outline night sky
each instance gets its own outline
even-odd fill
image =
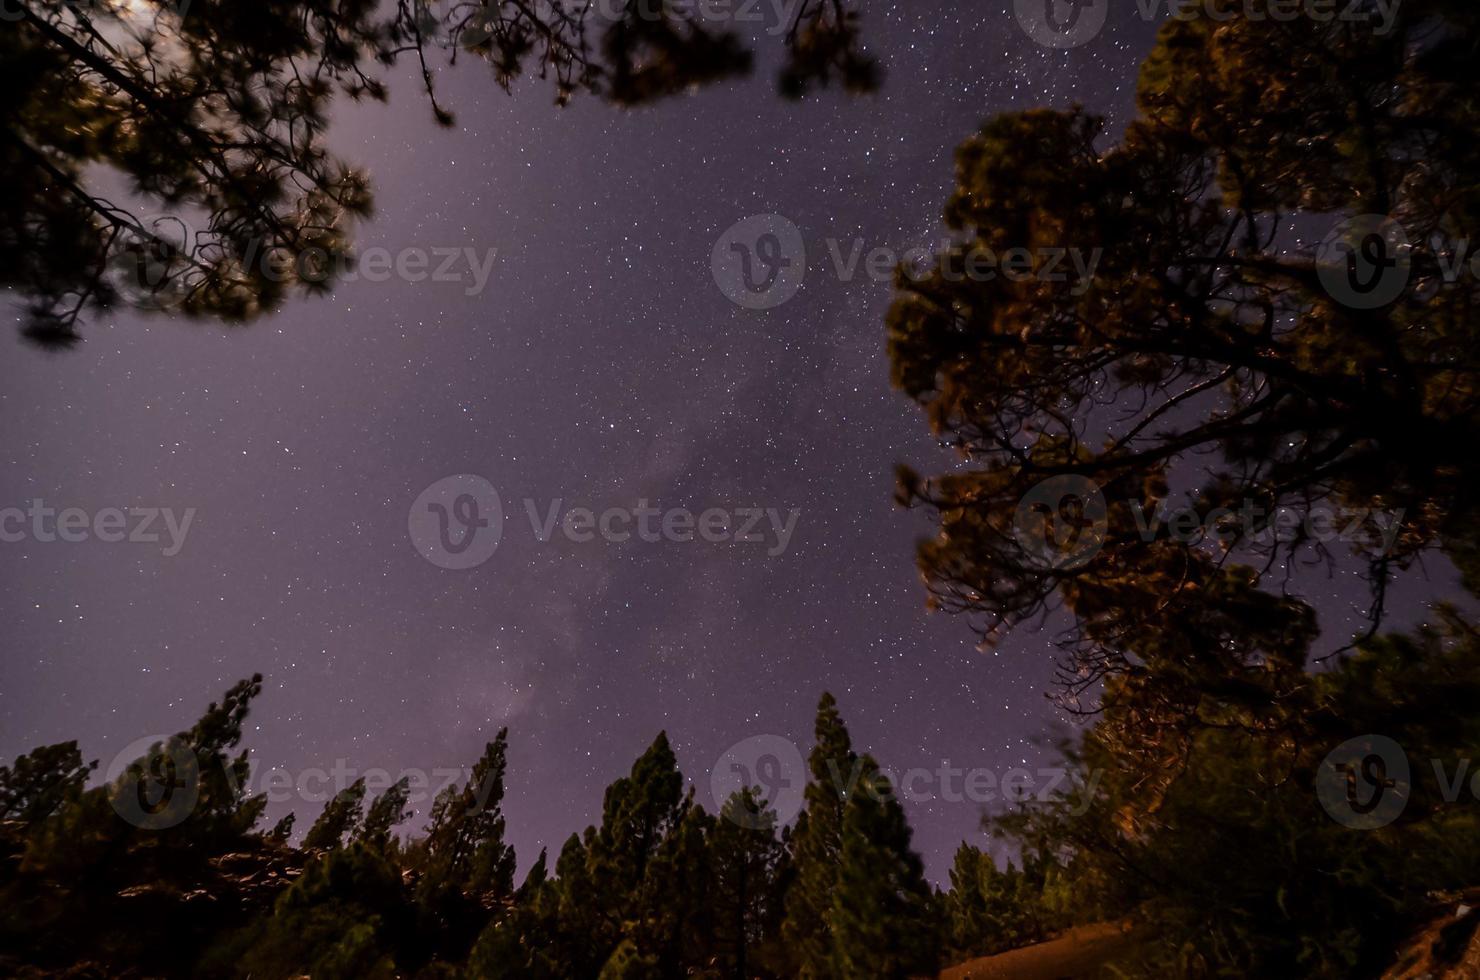
[[[587,96],[557,111],[550,87],[531,78],[505,97],[483,65],[468,60],[439,78],[458,124],[438,130],[407,64],[392,73],[390,106],[341,104],[330,147],[372,174],[378,209],[357,232],[357,247],[497,250],[485,289],[467,296],[471,282],[354,282],[241,328],[133,315],[93,319],[78,350],[54,357],[16,344],[0,366],[0,506],[167,507],[196,514],[178,555],[146,542],[2,543],[0,757],[71,737],[103,765],[135,739],[184,729],[235,680],[259,671],[266,677],[246,737],[257,771],[470,766],[500,726],[510,726],[509,833],[523,866],[599,816],[602,791],[665,728],[706,807],[711,770],[730,745],[766,733],[807,748],[818,695],[833,690],[856,742],[891,768],[1008,768],[1052,759],[1039,738],[1067,720],[1047,703],[1054,623],[983,653],[964,620],[927,614],[912,551],[929,520],[892,505],[893,466],[902,461],[930,473],[955,463],[932,443],[921,414],[889,385],[882,331],[890,284],[834,275],[827,239],[898,249],[938,245],[954,147],[994,112],[1078,103],[1106,115],[1112,135],[1130,118],[1136,70],[1155,28],[1128,17],[1076,51],[1045,50],[1019,29],[1008,4],[910,3],[865,6],[865,32],[888,74],[879,96],[782,102],[772,82],[780,39],[759,37],[756,75],[637,111],[618,111]],[[795,533],[783,555],[750,543],[537,540],[525,514],[524,499],[573,507],[799,508]],[[803,288],[787,303],[765,311],[737,307],[716,287],[709,261],[717,237],[754,214],[780,214],[800,228],[810,258]],[[501,494],[505,519],[497,553],[474,569],[450,570],[423,559],[408,536],[408,509],[426,487],[451,474],[480,474]],[[909,803],[917,846],[937,880],[962,837],[979,839],[977,803]],[[1345,571],[1304,580],[1328,631],[1350,633],[1363,606],[1362,584]],[[320,805],[302,802],[272,804],[270,819],[296,808],[301,832]]]

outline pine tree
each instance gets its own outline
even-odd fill
[[[548,936],[551,959],[562,968],[561,976],[591,976],[596,974],[621,939],[621,909],[612,909],[613,902],[597,888],[593,872],[592,854],[597,842],[597,828],[587,827],[583,834],[571,833],[563,845],[555,865],[556,878],[551,884],[554,908]]]
[[[411,818],[415,813],[405,806],[409,795],[409,777],[403,777],[376,798],[371,805],[355,838],[376,851],[385,852],[391,844],[391,831],[397,825]]]
[[[485,906],[504,901],[513,893],[514,851],[504,841],[506,822],[502,812],[507,764],[507,728],[503,728],[485,747],[484,753],[473,769],[468,783],[459,791],[450,786],[434,802],[428,827],[427,846],[431,860],[427,879],[436,888],[453,888]]]
[[[519,887],[516,893],[516,900],[522,904],[531,901],[548,882],[547,859],[547,850],[542,848],[536,860],[527,873],[524,881]]]
[[[286,977],[307,974],[318,980],[353,980],[398,977],[397,960],[410,958],[400,952],[408,946],[412,917],[399,870],[381,854],[355,841],[346,847],[329,850],[311,863],[300,878],[279,897],[263,930],[245,952],[242,975],[256,977]]]
[[[608,894],[623,900],[635,895],[650,861],[667,835],[677,826],[685,811],[683,780],[665,732],[660,732],[653,743],[634,764],[628,777],[619,778],[606,789],[603,805],[603,817],[591,856],[598,887],[603,887]]]
[[[89,775],[97,766],[97,761],[84,765],[75,740],[54,745],[38,747],[30,753],[19,756],[11,767],[0,765],[0,820],[14,820],[30,824],[49,816],[62,806],[78,799]]]
[[[888,780],[871,757],[863,756],[859,781],[847,800],[842,831],[841,859],[836,889],[832,897],[830,919],[834,976],[900,978],[935,973],[938,968],[937,926],[933,920],[932,894],[924,879],[922,859],[910,849],[912,831]]]
[[[1063,869],[1056,857],[1024,847],[1019,868],[1010,863],[999,869],[991,854],[963,842],[956,852],[950,876],[951,890],[944,897],[946,941],[954,959],[963,960],[996,953],[1042,941],[1070,922],[1063,909],[1058,907],[1055,891]]]
[[[820,700],[815,726],[815,743],[809,757],[810,779],[805,791],[805,808],[793,836],[793,858],[796,878],[785,899],[786,916],[781,930],[797,976],[808,978],[830,977],[833,963],[831,914],[840,863],[843,815],[850,788],[859,774],[859,761],[831,693],[825,693]]]
[[[420,846],[424,864],[417,890],[418,900],[435,926],[437,948],[444,958],[454,961],[463,959],[485,928],[507,909],[512,897],[516,854],[505,841],[506,821],[502,811],[507,763],[507,728],[503,729],[489,742],[464,787],[448,786],[433,803],[426,837]]]
[[[634,763],[629,774],[614,781],[605,791],[602,823],[566,840],[555,866],[556,878],[540,887],[522,886],[531,895],[520,900],[518,929],[537,937],[538,953],[525,959],[528,975],[593,976],[598,974],[636,976],[651,968],[667,976],[681,976],[703,969],[713,944],[713,905],[711,898],[710,843],[714,822],[683,790],[684,780],[666,736],[662,732]],[[481,962],[491,961],[490,949],[511,947],[512,924],[485,937]],[[537,915],[524,914],[532,902]]]
[[[239,681],[228,689],[220,703],[212,702],[193,728],[176,736],[196,757],[197,792],[190,821],[199,833],[222,841],[234,839],[250,831],[261,817],[266,805],[265,793],[250,798],[246,793],[250,771],[247,749],[241,749],[234,757],[228,753],[239,745],[252,700],[262,692],[262,675],[256,673],[249,679]]]
[[[1104,714],[1122,724],[1126,750],[1159,751],[1161,773],[1179,770],[1188,727],[1222,727],[1252,702],[1274,711],[1301,687],[1316,610],[1275,574],[1350,549],[1372,587],[1368,630],[1377,631],[1392,573],[1438,547],[1475,573],[1480,377],[1470,353],[1480,347],[1477,278],[1442,274],[1480,224],[1479,79],[1472,70],[1480,7],[1454,0],[1405,0],[1378,32],[1328,17],[1269,18],[1262,4],[1197,4],[1211,15],[1168,18],[1138,78],[1138,116],[1107,142],[1104,120],[1078,108],[999,114],[959,147],[945,220],[954,241],[923,274],[902,276],[888,319],[892,381],[924,409],[931,431],[967,463],[930,478],[902,470],[899,499],[933,510],[941,533],[921,541],[916,558],[932,605],[975,623],[988,643],[1054,609],[1074,615],[1075,626],[1060,633],[1071,662],[1059,678],[1070,702],[1112,680],[1128,680],[1145,695]],[[1035,254],[1036,281],[962,273],[983,252]],[[1340,535],[1340,547],[1270,528],[1345,511],[1363,533]],[[1180,535],[1146,523],[1176,488],[1207,534]],[[1094,258],[1081,277],[1047,272],[1068,245]]]
[[[689,975],[707,964],[714,945],[713,876],[711,846],[715,820],[693,801],[692,788],[681,803],[683,813],[677,824],[666,835],[646,868],[637,906],[641,916],[629,931],[641,951],[653,954],[662,972],[669,977]]]
[[[548,878],[546,850],[542,850],[515,894],[513,908],[487,926],[469,955],[467,975],[485,980],[561,980],[576,973],[569,966],[559,929],[557,884]]]
[[[654,955],[642,953],[633,939],[627,939],[622,942],[603,966],[598,976],[598,980],[661,980],[664,976],[659,966],[658,958]]]
[[[163,739],[110,783],[84,790],[79,782],[89,770],[65,743],[17,760],[0,781],[14,823],[0,826],[0,868],[0,950],[57,969],[90,961],[119,965],[108,973],[160,976],[188,975],[204,941],[220,926],[219,911],[187,896],[218,893],[222,886],[221,858],[255,850],[259,842],[248,835],[265,804],[265,796],[248,797],[246,752],[234,754],[252,700],[261,690],[260,674],[233,685],[191,728]],[[161,822],[142,821],[124,804],[166,773],[176,778],[164,808],[146,812]],[[137,915],[138,901],[125,897],[139,889],[149,896],[150,915]]]
[[[362,777],[334,796],[327,804],[306,835],[303,845],[305,849],[333,850],[340,847],[359,827],[362,816],[362,806],[365,793],[365,782]]]
[[[676,883],[672,855],[664,852],[686,816],[692,801],[683,794],[683,779],[665,732],[660,732],[654,742],[634,763],[628,776],[617,779],[605,790],[602,825],[588,836],[587,867],[599,934],[609,950],[626,937],[643,946],[636,964],[667,951],[672,939],[673,921],[662,906],[664,898],[656,882]],[[666,860],[662,867],[651,868],[661,854]]]
[[[285,843],[290,839],[296,820],[296,814],[291,812],[282,818],[268,831],[267,838],[280,843]]]
[[[712,899],[714,911],[714,963],[721,975],[742,980],[754,975],[768,940],[773,939],[780,918],[777,913],[781,902],[779,879],[784,849],[775,835],[776,813],[765,807],[753,788],[747,787],[733,794],[723,805],[711,835]]]

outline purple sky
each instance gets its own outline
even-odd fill
[[[521,866],[598,817],[602,791],[664,727],[706,806],[711,769],[730,745],[759,734],[781,735],[807,751],[816,698],[832,689],[857,742],[891,767],[1007,769],[1052,758],[1033,742],[1061,717],[1045,702],[1052,634],[1023,630],[997,653],[978,653],[964,621],[926,614],[912,552],[926,519],[892,506],[892,467],[900,461],[931,471],[952,464],[930,441],[921,414],[889,387],[882,328],[889,284],[835,276],[826,240],[896,248],[936,245],[956,145],[996,111],[1080,102],[1123,126],[1152,27],[1129,19],[1072,53],[1042,49],[999,6],[914,1],[887,11],[868,4],[866,30],[889,75],[879,97],[782,103],[772,85],[773,40],[755,77],[628,113],[586,98],[559,112],[546,86],[530,80],[506,98],[480,64],[466,62],[440,80],[459,124],[439,131],[408,72],[393,72],[390,106],[343,107],[330,138],[336,153],[369,169],[379,206],[358,247],[497,250],[485,289],[470,297],[469,282],[356,282],[240,329],[128,315],[92,321],[79,351],[55,357],[16,345],[0,367],[0,506],[165,507],[196,512],[179,555],[163,556],[161,543],[1,543],[0,757],[72,737],[103,764],[136,738],[183,729],[236,678],[265,674],[247,742],[259,771],[470,766],[500,725],[511,727],[508,815]],[[537,541],[524,514],[523,499],[568,506],[801,509],[786,553],[747,544]],[[407,535],[407,508],[430,483],[459,472],[483,475],[501,494],[506,519],[498,552],[472,570],[445,570],[420,557]],[[811,260],[801,292],[775,310],[747,311],[726,300],[710,274],[713,243],[736,220],[770,212],[800,227]],[[908,804],[918,846],[939,879],[958,840],[977,835],[980,805],[942,800]],[[1330,630],[1351,629],[1361,587],[1348,573],[1308,582]],[[302,829],[319,804],[273,803],[271,818],[296,808]]]

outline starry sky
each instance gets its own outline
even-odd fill
[[[890,284],[834,275],[827,239],[904,249],[938,244],[954,147],[994,112],[1078,103],[1106,115],[1112,135],[1130,118],[1137,65],[1151,46],[1155,26],[1120,14],[1094,42],[1068,52],[1041,48],[1018,27],[1009,5],[916,1],[863,7],[870,48],[888,72],[878,96],[851,99],[835,91],[792,104],[774,94],[777,39],[758,36],[757,75],[631,112],[585,98],[557,111],[548,86],[528,79],[508,96],[472,61],[438,77],[457,125],[438,130],[407,66],[392,71],[390,106],[341,106],[329,145],[372,175],[377,214],[357,230],[358,247],[497,250],[486,288],[467,296],[467,283],[357,281],[241,328],[125,314],[94,319],[79,350],[56,357],[17,345],[0,364],[0,506],[195,508],[194,520],[178,555],[147,543],[1,543],[0,758],[71,737],[103,764],[137,738],[185,729],[235,679],[265,675],[246,738],[257,771],[470,766],[499,727],[510,726],[509,833],[523,866],[599,816],[602,792],[664,728],[706,806],[711,769],[732,744],[774,734],[807,749],[818,695],[831,689],[858,744],[892,767],[1009,768],[1052,760],[1040,739],[1068,721],[1047,702],[1054,623],[981,653],[965,621],[927,614],[912,554],[929,521],[892,505],[892,467],[902,461],[928,473],[954,464],[930,439],[920,412],[890,387],[882,334]],[[760,507],[801,510],[786,553],[736,543],[537,540],[522,512],[524,499],[569,506]],[[501,494],[507,522],[496,554],[472,570],[447,570],[423,559],[407,536],[408,507],[429,484],[462,472],[484,476]],[[714,241],[738,219],[780,214],[800,228],[810,259],[802,289],[773,310],[741,309],[717,289],[709,264]],[[959,840],[980,838],[980,805],[939,800],[906,804],[931,877],[941,879]],[[1359,583],[1343,572],[1307,583],[1329,630],[1352,629],[1363,606]],[[297,809],[302,830],[318,803],[273,802],[269,818]]]

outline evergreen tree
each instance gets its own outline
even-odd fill
[[[593,976],[598,972],[620,940],[622,927],[621,909],[612,907],[613,901],[597,888],[592,866],[592,853],[596,844],[596,828],[588,827],[583,834],[572,833],[565,841],[556,862],[555,877],[550,890],[553,894],[553,913],[548,920],[549,957],[561,968],[561,976]]]
[[[814,730],[815,744],[809,756],[810,779],[805,791],[805,806],[791,841],[795,879],[785,898],[786,916],[782,927],[784,941],[797,977],[829,977],[834,964],[832,911],[842,853],[842,820],[850,789],[860,774],[860,760],[851,747],[849,735],[830,692],[820,699]]]
[[[715,820],[693,801],[692,788],[684,799],[682,816],[666,835],[646,868],[638,899],[639,919],[629,923],[626,931],[643,953],[651,955],[664,976],[687,976],[708,965],[714,948],[713,876],[711,846]]]
[[[859,781],[847,799],[841,835],[840,864],[829,917],[833,975],[839,977],[903,978],[934,974],[938,968],[938,924],[934,921],[931,890],[924,880],[922,859],[910,849],[911,832],[899,801],[894,798],[892,787],[870,756],[862,757]]]
[[[366,789],[365,782],[362,777],[331,798],[305,837],[303,846],[307,849],[333,850],[339,847],[350,837],[354,835],[361,822],[363,801]]]
[[[622,942],[603,966],[598,976],[598,980],[663,980],[664,975],[659,966],[658,956],[651,954],[643,954],[634,940],[629,938]]]
[[[268,838],[279,843],[285,843],[289,841],[296,821],[296,814],[291,812],[278,821],[267,834]]]
[[[505,908],[513,895],[513,877],[516,861],[513,849],[505,843],[505,818],[502,811],[507,763],[507,727],[489,742],[464,787],[449,786],[434,800],[422,849],[425,857],[417,898],[441,935],[436,944],[444,958],[455,961],[464,958],[489,921]]]
[[[236,911],[189,898],[228,891],[224,861],[229,855],[253,852],[259,841],[249,834],[267,801],[246,794],[248,767],[245,750],[234,755],[252,699],[261,691],[261,676],[255,675],[232,686],[220,703],[213,703],[191,728],[164,739],[110,783],[79,791],[80,759],[64,745],[19,761],[8,770],[9,801],[19,814],[39,816],[13,837],[6,828],[0,898],[0,947],[47,971],[94,960],[118,965],[112,972],[185,976],[209,938],[221,934]]]
[[[355,838],[377,852],[385,852],[392,843],[391,831],[397,825],[411,818],[415,813],[406,806],[409,793],[409,777],[402,777],[375,800],[369,809]]]
[[[507,763],[507,728],[502,728],[486,746],[467,783],[460,791],[450,787],[434,801],[427,833],[427,846],[431,859],[427,879],[435,887],[450,887],[468,896],[480,905],[489,905],[506,900],[513,893],[514,853],[504,840],[506,822],[502,811]]]
[[[1057,892],[1062,886],[1062,869],[1055,857],[1024,852],[1021,869],[1010,864],[1000,869],[991,854],[963,842],[956,851],[949,877],[951,887],[943,902],[947,930],[946,943],[954,960],[959,962],[1040,942],[1071,924],[1067,909],[1061,907]]]
[[[177,739],[195,758],[195,776],[197,783],[194,805],[189,821],[197,831],[223,841],[233,840],[250,831],[261,817],[266,807],[266,794],[250,797],[246,793],[250,771],[247,749],[242,749],[234,756],[228,754],[240,744],[243,728],[252,700],[261,693],[262,676],[255,673],[251,679],[240,681],[228,690],[219,704],[212,702],[202,716],[189,731],[180,734]]]
[[[536,860],[527,873],[524,881],[519,887],[516,893],[516,900],[522,904],[531,901],[548,882],[547,857],[547,850],[542,848]]]
[[[491,980],[558,980],[571,975],[560,930],[557,884],[548,878],[547,852],[543,849],[515,894],[513,905],[506,914],[496,919],[485,928],[469,955],[468,969],[469,975]]]
[[[775,833],[776,813],[765,805],[751,786],[738,791],[725,802],[711,834],[710,846],[713,881],[714,966],[721,976],[741,980],[755,976],[777,952],[769,946],[778,938],[782,897],[780,879],[784,850]]]
[[[98,766],[96,761],[84,765],[75,740],[54,745],[38,747],[28,754],[19,756],[12,767],[0,765],[0,820],[13,820],[31,824],[51,815],[63,806],[77,800],[89,775]]]
[[[345,847],[331,850],[315,859],[300,878],[277,899],[272,914],[259,931],[242,938],[244,948],[240,976],[286,978],[307,974],[318,980],[358,980],[362,978],[390,979],[402,975],[397,960],[410,943],[413,919],[398,869],[376,851],[357,841]]]
[[[1452,777],[1455,762],[1480,752],[1480,720],[1472,708],[1480,696],[1480,633],[1451,609],[1440,608],[1436,622],[1415,634],[1386,637],[1335,663],[1280,708],[1285,715],[1275,734],[1237,725],[1199,730],[1184,769],[1149,800],[1144,788],[1156,774],[1144,758],[1124,754],[1095,727],[1069,755],[1071,764],[1104,774],[1092,792],[994,818],[993,828],[1026,851],[1055,849],[1068,853],[1074,888],[1102,919],[1134,916],[1146,936],[1117,967],[1132,976],[1233,976],[1337,978],[1383,975],[1413,921],[1430,916],[1436,894],[1462,892],[1480,880],[1480,808],[1469,798],[1448,799],[1434,764]],[[1334,747],[1381,732],[1399,744],[1414,768],[1382,791],[1364,775],[1353,788],[1326,757]],[[1362,830],[1341,818],[1358,816],[1356,801],[1403,800],[1400,819]],[[1333,807],[1329,796],[1322,797],[1322,785],[1337,787]]]
[[[635,896],[651,861],[668,835],[676,828],[686,812],[688,803],[683,793],[683,780],[665,732],[660,732],[651,746],[636,760],[629,775],[618,779],[607,788],[604,796],[602,821],[595,838],[590,857],[597,886],[620,903]]]
[[[1122,734],[1125,745],[1159,746],[1165,725],[1219,726],[1252,701],[1275,706],[1300,686],[1315,613],[1285,586],[1278,570],[1325,557],[1328,547],[1305,536],[1269,533],[1277,512],[1299,519],[1322,509],[1366,516],[1351,545],[1373,588],[1368,635],[1375,635],[1391,574],[1436,546],[1473,565],[1480,399],[1479,279],[1444,275],[1480,221],[1480,145],[1468,136],[1476,130],[1480,80],[1471,69],[1480,16],[1474,4],[1413,0],[1395,8],[1390,31],[1354,30],[1338,18],[1270,17],[1256,5],[1219,0],[1204,15],[1168,18],[1139,76],[1139,114],[1114,145],[1105,145],[1103,121],[1079,109],[999,114],[959,147],[945,220],[957,240],[923,277],[902,277],[888,321],[893,382],[924,409],[933,432],[959,450],[968,467],[928,479],[902,471],[900,500],[923,504],[938,516],[940,534],[921,544],[917,558],[934,607],[969,616],[987,643],[1060,603],[1075,616],[1061,692],[1073,707],[1109,677],[1126,677],[1145,689],[1117,721],[1153,729]],[[1188,542],[1145,520],[1181,485],[1206,534]],[[1031,256],[1033,275],[967,275],[972,255],[1008,255],[1019,248]],[[1369,282],[1395,284],[1392,295],[1360,295],[1358,245],[1372,257]],[[1095,264],[1082,276],[1049,271],[1070,247]],[[1364,213],[1394,219],[1381,229],[1339,224]]]
[[[497,975],[559,976],[640,975],[653,969],[663,976],[685,976],[709,969],[714,958],[716,902],[713,844],[716,823],[683,790],[683,779],[665,734],[661,734],[634,763],[629,774],[614,781],[604,795],[602,824],[568,838],[555,865],[555,879],[545,882],[542,862],[532,869],[513,914],[483,935],[475,955],[481,968],[490,968],[500,955],[513,965]]]
[[[672,856],[664,853],[692,804],[683,792],[683,778],[665,733],[660,732],[651,746],[635,761],[629,774],[614,781],[604,793],[602,824],[588,833],[585,848],[586,869],[577,880],[588,880],[598,936],[608,955],[626,937],[644,945],[634,963],[643,963],[668,951],[673,939],[673,917],[664,913],[660,882],[674,883]],[[665,859],[661,867],[652,867],[661,854]],[[572,895],[563,908],[581,900]]]

